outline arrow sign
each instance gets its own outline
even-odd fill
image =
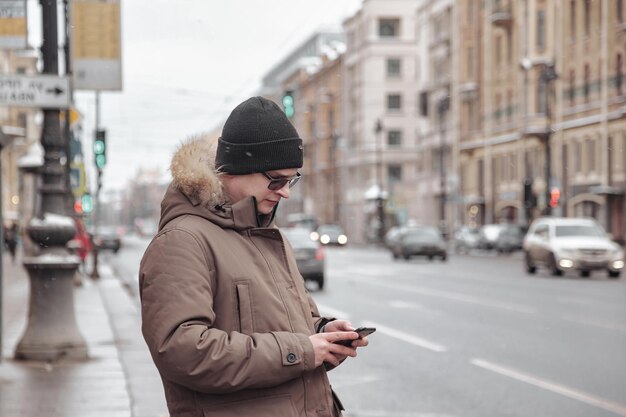
[[[47,108],[55,108],[64,109],[69,107],[70,103],[70,95],[69,78],[64,76],[46,75],[29,76],[27,75],[10,75],[2,74],[0,77],[0,106],[30,107]]]

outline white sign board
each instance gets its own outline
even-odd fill
[[[0,49],[23,49],[27,47],[27,23],[26,0],[0,0]]]
[[[69,78],[52,75],[39,75],[35,76],[17,75],[10,75],[2,74],[0,77],[0,106],[32,107],[45,108],[68,108],[70,103]]]
[[[72,23],[72,48],[73,86],[75,90],[101,90],[118,91],[122,90],[121,12],[120,5],[120,0],[72,0],[72,11],[71,15]]]

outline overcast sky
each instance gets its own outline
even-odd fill
[[[321,26],[338,25],[360,7],[360,0],[122,0],[122,36],[124,87],[123,92],[102,92],[101,97],[101,126],[107,129],[107,164],[103,183],[105,190],[123,188],[140,167],[167,170],[171,156],[180,141],[195,133],[211,130],[224,119],[235,105],[255,93],[265,73]],[[91,144],[95,120],[95,93],[78,91],[75,95],[77,109],[83,114],[83,147],[87,150],[87,163],[92,164]],[[35,22],[40,14],[36,2],[29,1],[29,23]],[[31,29],[31,43],[36,47],[39,28]]]

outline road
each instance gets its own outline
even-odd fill
[[[323,314],[349,319],[355,325],[374,325],[379,330],[370,337],[370,346],[360,350],[357,358],[348,360],[330,374],[331,382],[348,410],[346,417],[395,417],[418,416],[474,417],[532,416],[595,417],[626,416],[626,279],[609,280],[604,273],[594,273],[590,279],[576,276],[554,277],[542,272],[534,276],[525,275],[519,255],[497,256],[486,254],[449,256],[449,262],[419,260],[395,261],[381,248],[346,248],[327,249],[327,288],[321,292],[310,289]],[[128,236],[122,252],[105,258],[135,293],[138,262],[148,241]]]

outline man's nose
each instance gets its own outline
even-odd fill
[[[282,198],[287,199],[289,198],[290,192],[290,188],[288,182],[287,184],[279,190],[277,190],[277,192]]]

